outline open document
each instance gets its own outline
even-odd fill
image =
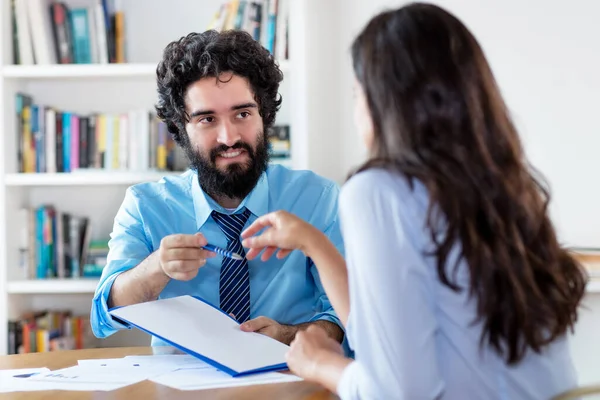
[[[27,379],[35,375],[46,373],[50,371],[48,368],[30,368],[26,369],[22,369],[0,370],[0,393],[13,392],[19,391],[46,390],[46,387],[39,388],[33,387],[29,384]]]
[[[189,354],[194,356],[233,376],[247,375],[262,372],[287,369],[284,356],[290,347],[271,338],[258,333],[241,331],[239,323],[223,312],[198,298],[186,295],[173,298],[153,301],[113,309],[109,311],[112,316],[125,323],[136,327],[165,341]]]
[[[235,377],[229,375],[210,366],[205,367],[191,368],[180,369],[150,378],[149,380],[162,385],[171,387],[180,390],[198,390],[245,386],[251,385],[268,384],[301,381],[302,379],[294,375],[276,372],[272,372]]]

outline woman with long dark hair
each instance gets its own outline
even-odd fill
[[[352,54],[355,77],[355,122],[370,152],[370,158],[344,185],[340,199],[340,215],[346,250],[345,260],[318,230],[290,214],[278,212],[261,217],[243,233],[249,257],[283,257],[298,248],[315,262],[323,285],[342,322],[355,353],[355,361],[343,357],[338,344],[316,328],[298,333],[287,356],[290,369],[305,379],[321,383],[345,399],[437,398],[466,399],[546,399],[577,384],[566,337],[577,318],[577,308],[585,291],[586,277],[581,267],[559,243],[548,215],[548,193],[528,165],[517,131],[510,118],[482,49],[467,28],[453,15],[434,5],[416,3],[375,16],[353,42]]]

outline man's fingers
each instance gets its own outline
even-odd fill
[[[209,258],[214,257],[215,253],[203,249],[197,248],[191,248],[169,248],[164,251],[164,255],[165,259],[170,260],[196,260]]]
[[[206,259],[201,259],[199,260],[174,260],[168,261],[163,264],[165,270],[170,271],[178,273],[185,273],[197,271],[198,269],[206,264]]]
[[[206,240],[203,235],[198,233],[194,235],[184,234],[177,234],[171,235],[164,237],[161,241],[161,247],[168,248],[180,248],[195,247],[197,248],[206,244]]]
[[[170,277],[176,280],[183,281],[188,281],[196,277],[198,272],[197,268],[195,271],[185,272],[176,272],[171,274]]]
[[[241,325],[241,329],[246,332],[254,332],[264,328],[272,324],[272,320],[269,319],[261,316],[251,320],[247,321],[242,324]]]
[[[199,246],[204,246],[209,243],[202,233],[198,232],[194,235],[199,241]]]

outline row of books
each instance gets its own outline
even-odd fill
[[[231,0],[223,3],[215,13],[207,29],[220,30],[244,30],[248,32],[279,60],[288,59],[288,26],[289,4],[289,0]]]
[[[30,207],[24,207],[19,210],[19,225],[20,229],[19,246],[19,261],[20,279],[73,278],[88,278],[100,276],[106,263],[108,252],[108,240],[91,241],[91,225],[89,218],[58,211],[54,206],[45,205],[36,208]]]
[[[600,279],[600,248],[587,248],[577,247],[571,249],[572,255],[581,263],[582,263],[591,279]]]
[[[270,129],[268,133],[269,141],[269,148],[272,159],[287,159],[291,158],[291,150],[290,129],[290,125],[275,125]]]
[[[185,170],[184,157],[175,144],[164,123],[151,113],[145,110],[135,110],[120,114],[94,114],[84,115],[56,109],[47,105],[35,104],[31,96],[17,92],[16,99],[17,142],[18,146],[17,158],[19,172],[33,173],[38,172],[71,172],[81,169],[97,169],[138,171],[159,170]]]
[[[8,354],[14,354],[44,352],[59,350],[68,350],[98,347],[98,340],[94,336],[91,330],[89,316],[75,316],[69,311],[42,311],[26,313],[16,320],[8,320]]]
[[[114,0],[83,0],[75,2],[76,6],[70,8],[65,2],[44,0],[11,0],[13,52],[14,64],[30,65],[37,64],[55,64],[121,63],[126,62],[124,39],[124,13],[120,10],[115,9]]]

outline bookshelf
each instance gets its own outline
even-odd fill
[[[90,279],[55,279],[33,280],[28,280],[12,281],[7,284],[7,292],[10,294],[93,294],[99,279],[88,278]]]
[[[11,0],[0,0],[0,129],[2,133],[0,142],[0,356],[7,353],[7,321],[29,310],[68,308],[81,315],[88,314],[97,279],[53,279],[25,280],[19,265],[19,224],[18,211],[23,207],[36,207],[51,203],[59,211],[88,217],[92,228],[92,239],[108,238],[114,217],[128,186],[139,182],[156,181],[164,176],[180,173],[161,171],[78,171],[70,173],[19,173],[17,158],[17,130],[15,95],[20,92],[32,95],[36,103],[83,114],[92,112],[119,113],[134,109],[152,110],[156,99],[155,73],[156,65],[166,44],[192,31],[204,31],[223,0],[144,0],[119,0],[125,16],[125,41],[126,63],[106,64],[12,65]],[[291,158],[272,160],[294,169],[310,169],[336,180],[337,158],[326,147],[338,142],[338,67],[339,42],[336,33],[340,0],[332,0],[325,6],[321,0],[290,1],[278,0],[289,2],[289,45],[289,58],[277,61],[285,76],[280,91],[284,101],[275,123],[290,125],[291,141]],[[105,341],[102,345],[144,345],[150,342],[148,336],[132,330],[118,333]],[[65,4],[78,6],[95,0],[65,0]]]
[[[79,78],[97,78],[120,77],[154,77],[156,69],[156,65],[151,63],[139,63],[137,64],[82,64],[38,65],[11,65],[2,67],[2,76],[6,79],[35,79],[58,78],[72,79]]]
[[[588,282],[587,291],[589,293],[600,293],[600,279],[596,278],[595,279],[591,279],[589,283]]]
[[[165,176],[175,175],[180,172],[127,172],[111,173],[100,171],[92,171],[90,172],[56,173],[13,173],[5,175],[5,186],[10,187],[45,186],[82,186],[105,185],[129,185],[141,182],[150,181],[156,181]]]
[[[156,64],[152,63],[131,63],[129,64],[80,64],[38,65],[8,65],[3,67],[1,72],[4,79],[16,80],[21,79],[37,79],[60,78],[67,79],[90,78],[131,77],[141,77],[154,78],[156,71]],[[289,69],[290,63],[286,60],[282,60],[277,62],[285,75]]]

